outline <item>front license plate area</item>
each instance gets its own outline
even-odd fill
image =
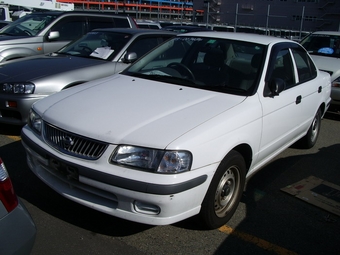
[[[67,178],[69,180],[74,180],[78,181],[79,179],[79,173],[77,168],[64,163],[54,158],[49,158],[49,166],[52,170],[61,174]]]

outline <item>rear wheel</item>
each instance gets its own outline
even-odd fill
[[[218,228],[228,222],[236,210],[242,195],[245,183],[246,165],[243,157],[237,151],[231,151],[223,160],[217,170],[213,178],[202,204],[200,215],[202,218],[207,228],[212,229]]]
[[[304,148],[308,149],[313,147],[317,141],[317,139],[319,135],[321,124],[321,110],[319,109],[314,117],[314,118],[310,127],[306,135],[299,141],[302,148]]]

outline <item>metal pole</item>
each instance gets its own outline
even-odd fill
[[[207,6],[207,21],[206,26],[208,29],[209,19],[209,12],[210,8],[210,4],[208,1]]]
[[[183,12],[184,12],[183,8],[184,2],[182,2],[182,6],[181,15],[181,23],[180,23],[182,27],[183,21]]]
[[[237,32],[237,28],[238,16],[238,3],[236,4],[236,8],[235,23],[235,32]]]
[[[303,6],[301,19],[300,28],[300,33],[299,36],[301,40],[302,38],[301,39],[302,36],[302,30],[303,26],[304,14],[305,6]]]
[[[268,5],[267,17],[266,26],[266,35],[268,35],[268,25],[269,19],[270,9],[270,5]]]

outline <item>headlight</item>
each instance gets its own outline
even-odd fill
[[[340,77],[339,77],[332,82],[332,87],[340,87]]]
[[[34,93],[35,85],[31,83],[26,82],[22,82],[20,83],[3,83],[2,86],[2,91],[3,93],[20,94],[32,94]]]
[[[169,151],[153,149],[148,148],[131,146],[126,145],[122,145],[117,147],[111,158],[111,163],[116,164],[147,170],[160,173],[178,173],[190,170],[192,160],[192,156],[190,152],[186,151]]]
[[[40,134],[42,129],[42,120],[40,116],[34,111],[31,108],[30,110],[28,122],[28,125],[36,132]]]

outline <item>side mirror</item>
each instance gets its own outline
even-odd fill
[[[128,64],[132,63],[137,60],[137,54],[134,52],[127,52],[124,57],[123,62]]]
[[[48,39],[51,40],[58,38],[59,38],[60,34],[59,31],[51,31],[48,36]]]
[[[278,96],[284,89],[285,91],[285,81],[279,78],[275,78],[271,80],[270,79],[269,85],[269,89],[272,97],[273,96]]]

